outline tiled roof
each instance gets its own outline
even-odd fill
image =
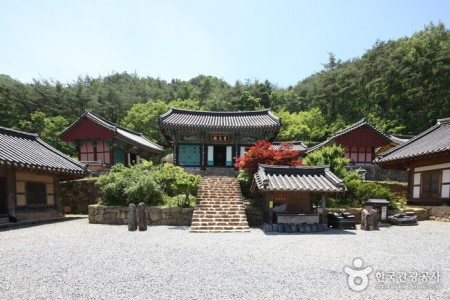
[[[392,141],[393,142],[399,145],[406,143],[410,138],[406,138],[399,136],[395,135],[391,135],[389,136]]]
[[[450,118],[438,120],[436,125],[414,137],[405,143],[398,146],[380,155],[375,161],[377,163],[383,163],[429,155],[444,152],[450,152]]]
[[[341,192],[346,190],[344,182],[331,172],[327,166],[318,167],[306,166],[277,166],[260,164],[258,172],[254,176],[254,182],[260,191],[292,191],[325,192]]]
[[[379,135],[383,138],[388,142],[392,142],[392,139],[388,136],[379,130],[371,124],[364,118],[359,121],[347,127],[342,130],[337,132],[326,140],[310,148],[306,151],[306,153],[310,153],[315,151],[323,147],[330,146],[334,144],[336,138],[340,136],[344,135],[348,133],[364,126],[366,126],[372,130],[374,132]]]
[[[44,171],[58,173],[64,173],[82,175],[86,174],[85,165],[74,160],[42,141],[37,134],[28,133],[17,131],[2,127],[0,127],[0,165]]]
[[[305,152],[308,148],[303,142],[299,141],[293,141],[291,142],[273,142],[272,145],[274,146],[272,146],[274,150],[278,150],[281,146],[281,144],[289,144],[290,146],[289,148],[290,150],[301,151],[301,153]]]
[[[116,137],[130,143],[142,148],[149,150],[153,152],[162,153],[163,147],[151,141],[146,138],[140,133],[135,132],[122,127],[107,120],[98,116],[86,109],[85,110],[82,116],[81,116],[62,133],[61,136],[68,132],[78,124],[84,119],[87,118],[101,126],[116,133]]]
[[[273,129],[278,130],[281,126],[281,120],[270,112],[269,110],[241,112],[222,112],[200,111],[180,110],[182,109],[171,108],[168,112],[162,115],[158,118],[158,122],[161,128],[170,129],[181,129],[198,130],[214,128],[215,129],[230,130],[234,130],[238,129],[242,130],[247,129]]]

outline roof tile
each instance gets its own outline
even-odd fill
[[[322,167],[300,166],[276,166],[260,164],[258,172],[254,176],[254,182],[259,190],[280,191],[301,191],[324,192],[341,192],[346,190],[345,186],[342,181],[333,174],[326,166]]]
[[[41,140],[37,134],[27,133],[13,130],[8,128],[0,127],[0,165],[3,165],[48,171],[51,172],[76,174],[81,175],[86,173],[85,169],[85,165],[74,160],[64,154]]]
[[[438,120],[437,124],[406,142],[380,155],[375,161],[377,163],[391,162],[396,160],[400,160],[433,154],[437,153],[450,151],[450,118]]]
[[[272,129],[278,129],[281,125],[281,120],[272,114],[269,110],[240,112],[222,112],[200,111],[194,111],[171,108],[170,111],[162,115],[158,118],[158,122],[161,128],[177,128],[200,129],[216,128],[227,129],[244,129],[249,128]]]

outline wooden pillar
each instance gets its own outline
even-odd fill
[[[327,224],[327,220],[326,203],[326,196],[327,195],[323,194],[321,196],[321,202],[322,218],[322,224]]]
[[[235,147],[235,155],[233,159],[233,166],[235,171],[237,171],[240,169],[234,166],[236,162],[236,158],[239,157],[240,145],[236,143],[234,147]]]
[[[15,169],[9,168],[7,168],[7,182],[8,202],[8,208],[9,214],[10,216],[15,218],[16,216],[15,208],[16,206],[16,174]]]
[[[178,152],[177,154],[178,148],[178,146],[174,141],[173,146],[173,164],[177,166],[178,166]]]
[[[58,212],[62,212],[61,200],[60,196],[60,192],[59,179],[57,175],[54,175],[53,177],[54,195],[54,202],[55,210]]]
[[[200,162],[201,170],[206,170],[206,160],[205,156],[206,152],[205,149],[205,144],[203,141],[200,147]]]

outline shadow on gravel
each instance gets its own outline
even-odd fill
[[[264,232],[265,235],[270,236],[286,235],[301,236],[320,235],[356,235],[356,230],[339,230],[329,229],[331,230],[320,232],[313,232],[307,233],[293,232],[289,233],[285,232]]]
[[[189,231],[190,229],[190,227],[188,226],[173,226],[168,228],[172,230],[176,230]]]
[[[14,223],[1,224],[0,227],[0,232],[3,231],[7,231],[11,230],[27,228],[41,225],[55,223],[68,221],[80,219],[86,219],[87,217],[83,215],[79,216],[76,216],[72,215],[69,217],[65,217],[52,219],[42,220],[32,220]]]

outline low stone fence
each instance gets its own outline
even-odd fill
[[[413,211],[418,221],[429,220],[431,219],[431,209],[427,208],[419,208],[415,209],[406,209],[388,210],[388,216],[390,216],[403,212]],[[361,224],[361,212],[364,208],[344,208],[346,209],[338,208],[329,208],[328,211],[337,212],[343,211],[347,211],[354,215],[355,215],[356,222],[357,224]]]
[[[441,221],[446,222],[450,222],[450,207],[448,206],[439,206],[435,207],[431,207],[430,209],[431,213],[430,220]]]
[[[262,226],[263,222],[263,209],[260,207],[253,207],[247,206],[245,209],[245,211],[247,218],[248,223],[250,227],[258,227]]]
[[[179,225],[190,226],[191,224],[192,216],[194,208],[188,208],[172,207],[168,208],[146,207],[147,213],[147,224],[152,225]],[[119,225],[128,224],[128,207],[116,206],[89,205],[89,223],[96,224],[117,224]]]
[[[147,207],[147,217],[149,225],[179,225],[190,226],[191,224],[193,212],[194,208],[187,208],[173,207],[167,208]],[[89,215],[89,223],[96,224],[113,224],[122,225],[128,223],[128,207],[116,206],[89,205],[88,213]],[[262,208],[256,207],[246,207],[245,211],[246,213],[248,222],[250,227],[260,227],[263,223],[263,213]]]
[[[100,198],[100,190],[96,184],[96,179],[82,179],[80,180],[76,180],[61,182],[60,184],[60,188],[61,204],[62,212],[66,214],[88,214],[88,205],[96,204]]]
[[[365,176],[365,180],[378,181],[389,181],[408,182],[408,176],[406,171],[390,170],[382,169],[376,165],[370,164],[365,164],[363,165],[359,165],[347,166],[347,169],[351,170],[364,169],[366,172]]]

